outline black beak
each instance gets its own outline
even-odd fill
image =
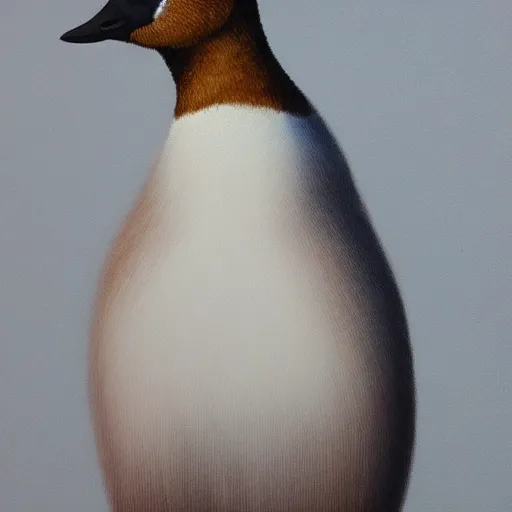
[[[100,12],[87,22],[74,29],[67,32],[60,37],[62,41],[73,43],[92,43],[107,40],[129,41],[130,35],[133,31],[142,26],[149,24],[153,21],[150,9],[131,8],[125,0],[109,0]]]

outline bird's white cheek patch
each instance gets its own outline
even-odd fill
[[[165,8],[167,3],[168,3],[167,0],[161,0],[154,14],[154,19],[156,20],[163,12]]]

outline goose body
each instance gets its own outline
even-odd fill
[[[258,102],[254,91],[238,101],[212,101],[193,95],[179,107],[164,147],[138,199],[116,239],[103,273],[92,333],[90,375],[91,399],[99,453],[113,512],[300,511],[394,512],[401,509],[408,478],[414,432],[414,393],[412,363],[405,315],[395,281],[359,196],[341,150],[319,114],[301,96],[289,106],[278,100],[285,81],[281,76],[268,99]]]

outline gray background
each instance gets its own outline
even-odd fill
[[[319,108],[339,138],[397,273],[407,307],[415,353],[419,403],[418,443],[406,511],[504,512],[512,509],[511,305],[512,301],[512,171],[512,3],[508,0],[483,1],[328,0],[261,0],[261,11],[272,46],[286,68]],[[88,319],[97,276],[108,245],[166,135],[174,102],[173,82],[158,55],[117,42],[78,47],[58,42],[59,35],[97,11],[102,0],[3,1],[0,10],[0,396],[0,512],[89,512],[106,510],[86,406],[85,365]]]

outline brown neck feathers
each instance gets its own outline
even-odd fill
[[[244,104],[259,107],[265,107],[298,115],[309,115],[312,111],[312,107],[307,99],[284,71],[271,51],[261,25],[256,1],[243,1],[238,3],[227,24],[217,33],[189,48],[173,49],[164,47],[159,50],[172,74],[177,87],[177,100],[175,110],[175,118],[215,105],[226,104]]]

